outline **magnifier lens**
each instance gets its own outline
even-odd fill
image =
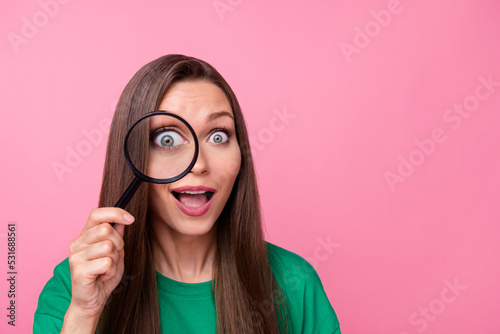
[[[195,141],[192,133],[186,124],[174,117],[167,114],[158,114],[143,119],[131,130],[126,145],[126,149],[129,155],[131,162],[139,172],[151,178],[158,179],[167,179],[175,177],[185,171],[191,163],[195,155]],[[142,152],[147,151],[147,159],[144,160]]]

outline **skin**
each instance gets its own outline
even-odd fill
[[[120,281],[123,274],[124,266],[123,234],[125,225],[133,224],[134,218],[124,210],[117,208],[97,208],[91,212],[81,233],[70,245],[70,252],[69,261],[71,273],[72,289],[72,298],[65,316],[61,333],[94,333],[101,313],[106,301],[111,293]],[[115,228],[111,227],[110,222],[116,222]]]
[[[228,100],[223,91],[212,83],[200,81],[178,82],[169,87],[160,104],[159,110],[166,110],[177,114],[189,122],[195,131],[199,140],[200,150],[197,161],[190,173],[180,180],[167,185],[149,184],[149,193],[148,214],[154,237],[153,242],[156,270],[169,278],[188,283],[206,282],[212,279],[212,267],[216,243],[216,222],[229,197],[241,165],[241,156],[235,133],[234,117]],[[72,291],[72,299],[65,317],[61,333],[93,333],[105,303],[111,293],[121,280],[124,266],[123,235],[125,225],[133,224],[134,218],[125,211],[118,208],[97,208],[92,211],[79,237],[71,243],[69,260],[71,269]],[[207,213],[197,217],[185,215],[175,204],[171,190],[185,185],[196,186],[202,185],[215,189],[212,205]],[[217,129],[226,128],[229,134]],[[108,223],[115,222],[114,228]]]
[[[212,280],[212,266],[215,247],[216,221],[223,209],[231,192],[241,163],[240,150],[235,135],[235,126],[231,107],[223,91],[212,83],[197,81],[195,82],[177,82],[170,87],[160,104],[159,109],[174,112],[189,122],[198,136],[200,151],[197,161],[190,173],[180,180],[170,184],[149,184],[149,195],[151,212],[149,216],[154,233],[154,249],[157,260],[157,270],[165,276],[183,282],[194,283]],[[175,204],[171,190],[186,185],[194,186],[203,185],[216,190],[210,210],[204,215],[195,217],[184,214]],[[213,140],[219,135],[228,140],[218,144]],[[232,135],[228,136],[219,128],[226,128]],[[220,116],[210,121],[206,118],[217,115]]]

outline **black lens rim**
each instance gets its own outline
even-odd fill
[[[133,124],[129,129],[126,135],[123,148],[124,150],[125,159],[127,163],[133,172],[134,175],[143,181],[155,183],[160,184],[166,184],[174,182],[182,178],[189,173],[195,164],[197,160],[199,151],[199,146],[198,139],[194,130],[188,122],[181,117],[173,113],[161,110],[157,110],[146,114],[141,117],[133,123]],[[173,117],[179,120],[187,126],[192,135],[194,139],[195,147],[193,158],[187,168],[182,172],[176,176],[164,179],[153,178],[143,173],[135,167],[131,160],[127,147],[128,139],[131,132],[139,122],[146,118],[151,117],[157,115],[165,115]]]

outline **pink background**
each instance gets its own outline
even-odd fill
[[[426,333],[500,333],[499,160],[500,120],[500,4],[496,1],[451,0],[437,1],[254,1],[226,0],[214,1],[226,9],[218,13],[213,0],[171,1],[107,1],[30,0],[3,2],[0,17],[2,141],[0,238],[1,244],[0,329],[2,333],[29,333],[38,296],[56,264],[68,256],[68,244],[78,235],[91,209],[97,206],[106,140],[87,141],[85,132],[103,133],[98,124],[110,120],[117,100],[126,83],[141,66],[166,53],[180,53],[198,57],[212,63],[234,88],[245,114],[254,147],[268,241],[302,255],[316,267],[345,333],[401,334]],[[6,237],[8,222],[17,222],[17,327],[7,326]],[[58,178],[52,165],[66,165],[68,150],[79,150],[84,156]],[[451,109],[466,104],[462,117]],[[486,87],[481,80],[490,78],[495,83]]]

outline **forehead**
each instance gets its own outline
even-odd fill
[[[188,120],[194,121],[198,119],[204,119],[212,113],[224,111],[228,112],[232,115],[232,110],[229,102],[224,92],[219,87],[212,83],[203,81],[183,81],[172,84],[166,92],[161,101],[159,107],[160,110],[165,110],[176,114]]]

